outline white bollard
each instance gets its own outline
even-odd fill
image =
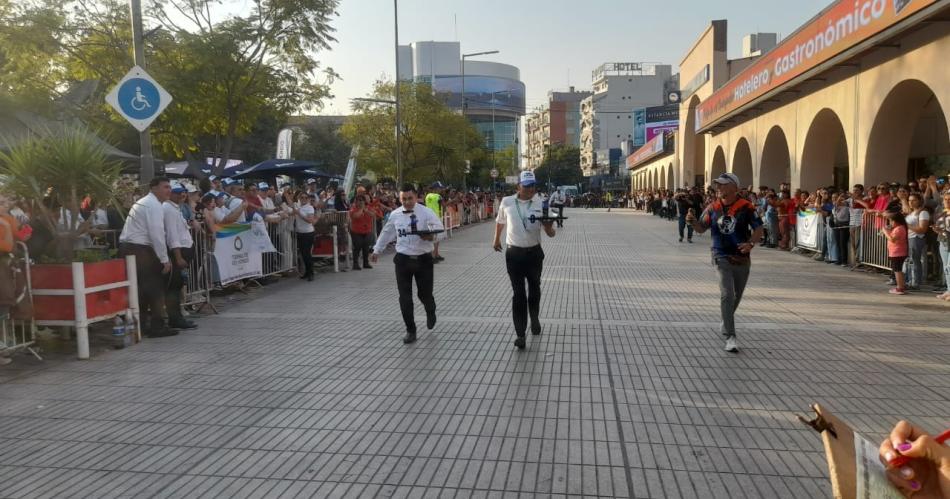
[[[79,359],[88,359],[90,356],[90,352],[88,332],[88,322],[86,312],[85,280],[83,263],[79,262],[72,262],[72,268],[74,309],[78,356]]]

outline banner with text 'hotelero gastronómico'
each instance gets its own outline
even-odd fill
[[[697,107],[696,131],[700,131],[716,123],[730,113],[752,102],[757,98],[894,25],[916,12],[942,0],[840,0],[740,73]]]

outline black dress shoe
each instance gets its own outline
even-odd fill
[[[531,333],[536,336],[541,334],[542,330],[541,324],[538,322],[532,322],[531,325]]]
[[[406,344],[410,344],[415,342],[417,338],[416,337],[416,333],[414,332],[407,332],[407,333],[403,339],[403,343]]]
[[[430,314],[428,312],[427,315],[427,329],[431,330],[432,329],[433,329],[436,324],[437,320],[436,314],[434,312]]]
[[[368,269],[372,269],[373,267],[369,264],[367,263],[363,265],[363,268]]]
[[[166,327],[156,328],[151,329],[145,333],[145,336],[149,338],[157,338],[174,336],[180,333],[177,330]]]
[[[196,323],[184,319],[177,321],[169,322],[169,327],[171,328],[183,330],[195,329],[199,326]]]
[[[306,279],[308,282],[312,282],[314,280],[314,276],[312,275],[310,275],[306,277]]]
[[[360,266],[356,265],[355,264],[352,268],[352,270],[357,271],[363,269]]]
[[[526,340],[524,336],[518,336],[514,341],[514,345],[520,350],[524,350],[526,346]]]

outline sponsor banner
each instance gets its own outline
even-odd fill
[[[643,146],[647,142],[646,135],[646,109],[643,108],[633,110],[633,145],[638,148]]]
[[[638,165],[646,161],[663,153],[664,151],[664,135],[662,134],[655,137],[642,147],[626,158],[627,169],[633,169]]]
[[[357,163],[357,158],[359,150],[359,145],[357,145],[352,148],[345,175],[343,187],[348,199],[352,199],[355,194],[355,186]]]
[[[814,250],[820,250],[819,240],[820,242],[820,215],[813,210],[799,211],[797,220],[796,233],[797,237],[796,246]],[[824,232],[821,232],[822,237]]]
[[[677,131],[679,122],[679,105],[666,105],[650,107],[644,109],[645,119],[645,124],[644,128],[645,134],[645,140],[648,142],[657,136],[669,131]]]
[[[270,240],[266,229],[266,225],[262,222],[222,225],[216,233],[214,255],[218,267],[221,285],[225,285],[243,279],[262,276],[262,253],[276,251]]]
[[[646,126],[646,139],[649,141],[658,136],[662,135],[666,132],[678,131],[678,120],[671,120],[669,121],[665,121],[653,123],[648,123]]]
[[[292,150],[293,130],[291,129],[283,129],[278,133],[277,148],[275,159],[291,159]]]
[[[696,131],[700,131],[716,123],[732,112],[752,103],[760,97],[885,30],[897,24],[902,20],[939,0],[839,0],[740,73],[697,107]]]

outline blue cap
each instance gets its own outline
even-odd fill
[[[266,182],[260,182],[257,186],[260,190],[265,191],[269,189],[270,187],[268,183]]]
[[[227,196],[227,194],[221,191],[210,191],[209,193],[213,194],[215,198],[219,198]]]
[[[187,188],[181,184],[179,183],[173,183],[171,186],[171,192],[174,193],[185,193],[187,192]]]
[[[222,180],[222,184],[226,187],[229,187],[233,185],[239,184],[239,181],[236,180],[231,178],[226,178]]]
[[[536,180],[535,176],[533,172],[529,170],[525,170],[520,173],[520,185],[527,187],[532,186],[536,184]]]
[[[215,175],[211,175],[207,178],[212,182],[218,179],[219,178]]]
[[[431,185],[431,188],[436,189],[440,189],[444,188],[444,186],[441,182],[437,181]]]

